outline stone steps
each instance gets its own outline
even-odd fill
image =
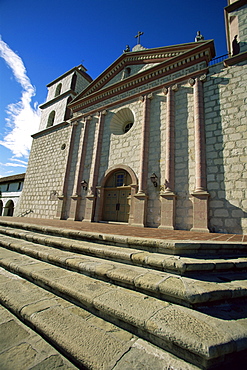
[[[40,234],[33,226],[34,231],[22,230],[10,227],[0,228],[0,234],[21,239],[35,243],[61,249],[114,261],[118,261],[128,264],[132,264],[163,271],[170,272],[185,276],[197,272],[214,272],[231,271],[238,272],[247,270],[247,258],[243,256],[237,256],[230,257],[229,254],[223,258],[222,255],[216,256],[207,256],[185,257],[181,256],[164,254],[157,246],[158,240],[153,241],[154,246],[153,250],[148,251],[131,247],[121,246],[116,245],[116,236],[113,245],[101,243],[93,241],[89,238],[86,240],[78,240],[78,233],[74,234],[73,232],[66,237],[47,235]],[[120,236],[122,242],[124,238]],[[151,240],[148,244],[152,245]]]
[[[30,327],[34,332],[33,336],[41,336],[70,361],[71,365],[61,363],[61,359],[54,364],[54,355],[49,362],[44,361],[34,367],[30,366],[30,350],[34,350],[36,358],[41,351],[42,358],[51,351],[47,347],[47,343],[29,343],[25,346],[22,339],[18,349],[23,351],[21,357],[13,348],[15,343],[11,344],[7,354],[2,346],[0,353],[0,364],[3,369],[23,368],[26,362],[26,369],[58,369],[67,370],[75,367],[80,369],[123,370],[135,368],[165,370],[171,369],[184,370],[198,370],[199,368],[156,346],[129,331],[124,329],[93,314],[88,310],[82,308],[32,283],[0,268],[0,301],[12,313],[29,327],[24,330],[30,332]],[[13,336],[19,334],[19,330],[15,326]],[[26,360],[20,368],[20,361],[23,356]],[[11,359],[9,353],[12,349]],[[14,322],[18,321],[14,317]],[[5,336],[5,344],[7,339]]]
[[[144,248],[140,239],[131,244],[126,242],[127,237],[120,237],[121,243],[116,241],[117,237],[110,243],[112,236],[108,235],[107,243],[100,243],[99,235],[85,238],[71,230],[60,230],[64,237],[59,237],[58,229],[50,228],[46,235],[46,229],[37,225],[27,230],[7,224],[0,226],[0,298],[1,304],[48,341],[78,368],[126,370],[137,368],[190,370],[203,369],[230,369],[236,362],[245,364],[247,357],[247,299],[246,260],[244,256],[232,258],[212,255],[210,262],[201,255],[190,257],[162,254],[163,242],[148,241]],[[200,271],[207,263],[212,267]]]
[[[43,261],[70,270],[118,285],[132,289],[171,302],[190,307],[208,304],[214,301],[228,300],[247,297],[247,285],[243,273],[233,274],[234,272],[224,273],[219,269],[217,274],[212,274],[211,277],[204,275],[204,279],[197,274],[194,278],[181,276],[168,272],[152,269],[151,263],[148,268],[111,261],[71,252],[22,240],[1,235],[0,238],[0,246],[22,254],[20,258],[24,259],[24,255],[30,256],[34,259]],[[8,261],[6,265],[4,257],[7,252],[0,248],[1,254],[0,265],[5,268],[8,268]],[[124,257],[129,255],[126,249],[122,248]],[[103,249],[108,247],[104,245],[100,247]],[[40,239],[37,235],[34,239]],[[60,244],[65,244],[62,240]],[[219,264],[223,264],[222,260]],[[126,258],[122,260],[125,262]]]
[[[24,234],[29,231],[47,235],[48,236],[55,236],[67,238],[75,240],[96,242],[106,245],[132,248],[144,251],[148,251],[154,253],[159,253],[171,255],[186,256],[207,257],[212,256],[216,257],[225,256],[223,257],[247,256],[247,242],[237,242],[205,241],[207,242],[199,241],[197,242],[184,240],[180,241],[156,239],[119,235],[106,234],[81,230],[81,231],[70,229],[63,229],[58,227],[41,225],[30,223],[7,221],[0,219],[0,232],[6,228],[15,228],[21,230]],[[20,234],[18,233],[18,238]]]
[[[84,310],[84,315],[91,314],[113,324],[128,333],[144,340],[187,361],[203,368],[207,368],[223,359],[234,351],[244,349],[247,344],[247,331],[245,325],[237,325],[235,321],[225,323],[221,320],[211,317],[203,313],[184,307],[167,302],[86,276],[51,265],[11,251],[1,251],[1,265],[5,270],[20,276],[26,280],[17,279],[0,284],[1,291],[0,295],[1,303],[19,315],[45,337],[47,337],[64,351],[68,347],[68,359],[73,351],[72,337],[74,344],[78,339],[78,330],[72,332],[70,324],[72,319],[66,310],[64,314],[62,307],[57,308],[57,297],[62,298],[64,307],[69,303],[71,310],[80,307]],[[76,349],[76,357],[73,361],[77,366],[80,361],[93,369],[99,365],[89,363],[82,357],[78,358],[78,354]],[[98,345],[95,337],[91,332],[86,343]],[[91,328],[82,326],[83,335]],[[114,351],[111,342],[106,352]],[[55,301],[55,308],[51,309],[51,300]],[[36,316],[44,318],[40,322],[35,320]],[[75,322],[73,327],[74,331],[79,324]],[[90,353],[84,356],[93,357]],[[57,338],[57,343],[53,337]],[[128,351],[125,347],[124,352]]]

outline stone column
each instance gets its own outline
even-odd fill
[[[105,118],[107,111],[105,110],[99,113],[98,125],[97,136],[95,146],[95,153],[92,164],[92,169],[91,176],[89,180],[89,187],[90,189],[88,195],[86,196],[86,200],[85,215],[83,221],[87,221],[89,222],[94,220],[95,202],[96,204],[97,194],[97,190],[96,188],[98,181],[100,162],[100,158],[102,150],[102,145],[103,133]]]
[[[81,200],[81,185],[82,177],[84,166],[86,154],[87,145],[88,137],[89,125],[91,120],[91,116],[90,116],[86,118],[84,125],[84,129],[82,134],[83,136],[82,138],[81,151],[79,154],[80,158],[76,167],[76,169],[74,179],[75,179],[74,184],[73,193],[71,197],[70,209],[69,216],[69,220],[78,220],[78,213],[80,208]]]
[[[142,133],[141,142],[140,165],[139,188],[138,193],[134,195],[134,208],[133,221],[132,226],[137,226],[144,227],[146,220],[147,192],[148,167],[149,145],[150,121],[150,111],[151,99],[153,98],[153,94],[149,94],[143,98],[143,114]]]
[[[58,195],[58,199],[56,216],[55,219],[64,219],[66,215],[65,216],[66,206],[67,197],[68,183],[69,173],[70,171],[72,158],[74,143],[76,130],[78,123],[77,121],[71,124],[71,128],[70,139],[68,145],[69,145],[68,152],[66,167],[65,171],[64,180],[62,191],[62,194]]]
[[[209,232],[208,225],[208,199],[209,195],[207,191],[206,164],[206,153],[204,113],[203,81],[205,81],[206,77],[205,74],[199,78],[196,78],[194,88],[194,121],[195,143],[195,189],[192,194],[193,200],[193,226],[192,231],[198,231]]]
[[[175,99],[174,94],[178,89],[177,85],[173,86],[164,91],[167,95],[167,118],[166,139],[165,156],[166,160],[165,165],[165,179],[164,192],[160,192],[161,202],[161,223],[159,228],[169,229],[173,230],[175,223],[175,205],[176,197],[174,192],[175,182]]]

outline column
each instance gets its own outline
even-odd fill
[[[195,150],[195,189],[192,194],[193,204],[193,226],[192,231],[209,232],[208,225],[208,199],[209,195],[206,188],[207,187],[206,168],[206,153],[204,113],[203,83],[207,77],[204,75],[199,78],[196,78],[194,88],[194,116]]]
[[[146,192],[147,188],[148,170],[149,143],[150,123],[150,111],[151,99],[153,98],[153,94],[149,94],[143,98],[143,114],[142,133],[141,142],[140,165],[139,188],[138,193],[134,195],[134,208],[133,221],[132,226],[138,226],[143,227],[145,226],[146,218],[147,196]]]
[[[73,192],[71,198],[69,214],[69,220],[78,220],[78,213],[80,208],[81,200],[81,185],[82,177],[85,161],[87,145],[88,138],[88,134],[90,122],[92,117],[90,116],[88,117],[87,117],[84,123],[84,129],[82,133],[82,135],[81,152],[77,154],[79,154],[78,165],[77,163],[74,179],[74,183]]]
[[[100,158],[102,150],[102,143],[104,126],[105,118],[107,111],[105,110],[99,113],[98,123],[98,126],[96,142],[96,146],[95,153],[92,164],[92,170],[91,175],[89,181],[89,192],[86,198],[85,216],[83,220],[83,221],[87,221],[89,222],[94,220],[94,214],[96,202],[97,194],[97,190],[96,188],[98,181],[100,162]]]
[[[173,231],[175,223],[175,206],[176,196],[174,192],[175,182],[175,97],[175,93],[178,89],[177,85],[173,86],[164,91],[167,93],[167,116],[166,139],[165,156],[166,160],[165,165],[165,179],[164,192],[160,192],[161,202],[161,223],[159,228],[169,229]]]

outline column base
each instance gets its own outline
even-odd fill
[[[131,226],[144,227],[145,227],[146,221],[146,214],[147,200],[148,198],[146,194],[144,193],[138,193],[134,195],[134,208],[133,219],[133,223],[131,223]]]
[[[176,194],[171,191],[164,192],[160,194],[161,200],[161,223],[158,228],[172,230],[174,230],[175,226],[175,212]]]
[[[86,196],[85,214],[84,219],[81,221],[88,222],[92,222],[94,217],[94,213],[95,201],[96,198],[95,195],[91,194],[93,195],[89,194],[91,195]]]
[[[208,203],[209,193],[206,191],[202,191],[198,192],[195,192],[190,195],[192,195],[193,203],[193,226],[190,231],[203,232],[209,232],[208,225]]]

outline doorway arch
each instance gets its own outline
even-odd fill
[[[14,202],[11,200],[10,200],[6,203],[5,207],[4,214],[6,216],[13,216],[14,208]]]
[[[102,179],[101,186],[102,201],[101,202],[101,215],[100,220],[105,221],[126,222],[131,223],[130,220],[132,219],[133,209],[133,197],[137,190],[137,178],[133,170],[129,167],[124,165],[115,166],[106,171],[104,178]]]

